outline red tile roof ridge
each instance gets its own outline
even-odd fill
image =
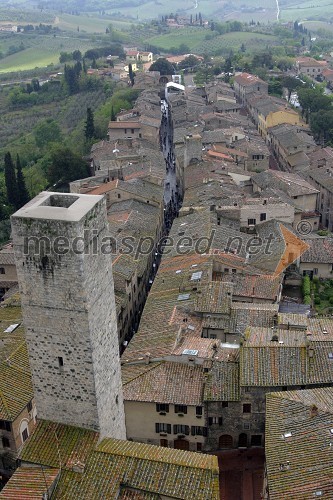
[[[108,183],[103,183],[103,184],[97,187],[93,188],[89,191],[89,194],[93,194],[97,195],[104,194],[113,189],[118,187],[118,178],[117,180],[106,182]]]

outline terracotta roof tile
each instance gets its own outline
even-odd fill
[[[332,408],[333,388],[322,388],[309,390],[281,392],[268,394],[266,400],[266,442],[265,447],[269,498],[273,500],[287,499],[298,500],[305,500],[319,497],[332,498],[333,486],[333,472],[332,439],[333,419]]]
[[[198,366],[190,366],[184,363],[168,362],[164,362],[155,365],[152,369],[141,374],[136,378],[130,381],[123,386],[124,400],[133,401],[140,401],[190,405],[198,405],[202,404],[202,399],[204,378],[202,367]]]
[[[23,461],[50,466],[54,464],[61,465],[61,475],[52,496],[55,500],[87,498],[118,498],[123,489],[134,489],[143,494],[140,498],[149,499],[158,495],[186,500],[193,497],[199,500],[218,500],[219,496],[218,470],[217,457],[154,446],[122,440],[104,439],[98,444],[98,434],[91,431],[40,420],[35,432],[26,443],[21,457]],[[18,500],[23,487],[16,490]],[[16,481],[16,473],[7,486]],[[82,472],[75,472],[79,466]]]
[[[49,492],[61,470],[55,468],[27,466],[25,466],[18,468],[10,481],[0,493],[1,500],[41,500]]]

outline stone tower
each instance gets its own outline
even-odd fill
[[[184,168],[187,168],[193,161],[197,162],[202,160],[202,137],[198,134],[193,135],[189,135],[184,137],[185,148],[184,149]]]
[[[100,431],[101,437],[111,437],[125,439],[125,425],[116,319],[116,314],[110,250],[108,236],[105,201],[102,196],[43,192],[12,216],[12,234],[31,369],[38,413],[39,418]]]

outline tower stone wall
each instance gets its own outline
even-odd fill
[[[12,216],[12,234],[28,349],[38,414],[40,418],[97,430],[104,436],[125,439],[125,421],[123,403],[115,304],[110,247],[108,243],[108,229],[104,197],[94,195],[66,194],[43,192]]]
[[[185,136],[184,141],[185,145],[184,152],[184,168],[186,168],[192,163],[190,162],[197,161],[195,162],[201,161],[202,157],[202,137],[198,134],[190,136]]]

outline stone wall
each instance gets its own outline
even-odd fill
[[[108,236],[106,216],[105,200],[98,196],[75,195],[76,201],[67,208],[63,206],[47,206],[50,193],[43,193],[11,217],[14,249],[22,302],[24,321],[38,414],[40,418],[101,431],[102,436],[125,438],[125,428],[117,334],[116,314],[110,253],[102,250],[102,243]],[[27,237],[36,239],[27,245]]]

